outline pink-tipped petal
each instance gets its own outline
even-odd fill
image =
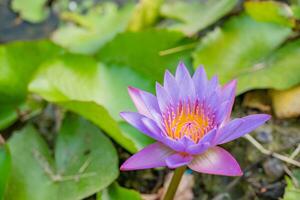
[[[244,174],[241,170],[239,165],[235,159],[232,155],[222,148],[217,146],[209,149],[204,153],[194,157],[193,161],[188,165],[190,169],[202,173],[219,175],[230,176],[240,176]]]
[[[120,168],[120,170],[124,171],[133,170],[145,169],[161,167],[167,166],[166,165],[165,159],[171,155],[175,152],[161,143],[157,142],[155,143],[150,145],[146,147],[137,153],[132,156],[124,162]]]
[[[199,100],[203,100],[204,98],[204,97],[208,82],[206,73],[203,66],[199,66],[196,70],[192,78],[194,83],[197,96],[197,97]]]
[[[166,163],[168,167],[173,169],[176,168],[189,164],[191,162],[193,158],[191,155],[183,155],[179,153],[176,153],[172,155],[167,158],[166,159]]]
[[[157,98],[152,94],[138,89],[133,87],[128,87],[128,91],[130,96],[134,103],[137,109],[141,114],[153,119],[155,114],[158,113],[160,113],[159,107],[157,102]]]
[[[216,140],[217,144],[221,144],[229,142],[238,138],[252,131],[263,124],[270,119],[270,115],[264,114],[256,114],[254,115],[250,115],[242,118],[231,120],[228,124],[221,128],[219,132]]]
[[[186,67],[183,62],[180,62],[177,68],[175,78],[179,88],[179,91],[180,99],[186,101],[195,99],[196,95],[196,93],[194,83],[187,68]]]

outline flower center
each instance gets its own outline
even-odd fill
[[[189,102],[183,103],[181,101],[177,107],[171,106],[166,111],[163,116],[164,120],[164,123],[167,135],[173,139],[180,139],[184,136],[188,137],[196,143],[198,143],[201,138],[210,130],[214,127],[214,115],[211,114],[211,112],[197,101],[193,103]]]

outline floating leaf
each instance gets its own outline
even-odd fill
[[[213,0],[209,0],[201,1],[195,0],[191,2],[189,1],[175,0],[170,0],[163,5],[161,9],[161,14],[168,18],[172,18],[179,21],[170,25],[169,28],[173,30],[179,30],[190,36],[212,24],[222,17],[230,11],[231,11],[238,1],[236,0],[221,0],[217,1]]]
[[[12,8],[14,11],[19,13],[22,19],[23,19],[30,22],[37,23],[42,21],[48,16],[49,12],[50,11],[46,8],[47,0],[25,0],[27,1],[21,0],[12,0]]]
[[[113,40],[107,44],[98,52],[97,56],[100,61],[110,65],[115,64],[123,66],[127,66],[135,70],[135,71],[153,81],[160,80],[162,79],[165,69],[171,69],[171,71],[175,70],[179,60],[187,59],[189,51],[184,51],[168,55],[163,56],[159,55],[160,51],[172,48],[182,44],[183,35],[179,32],[162,30],[147,30],[149,31],[137,32],[131,32],[123,33],[119,35]]]
[[[54,42],[68,49],[73,52],[85,54],[91,54],[98,50],[102,46],[107,42],[111,40],[116,34],[125,30],[129,21],[133,9],[133,5],[128,5],[118,11],[117,5],[113,3],[106,3],[101,6],[96,7],[91,9],[86,15],[82,15],[78,13],[67,12],[63,14],[63,18],[66,20],[73,22],[73,23],[66,24],[58,29],[54,33],[52,38]]]
[[[10,200],[51,200],[55,199],[68,200],[82,199],[91,195],[96,192],[105,188],[118,176],[118,160],[116,151],[111,143],[102,133],[99,129],[90,123],[74,115],[69,115],[64,121],[61,131],[59,132],[55,147],[55,159],[52,158],[46,143],[32,126],[26,126],[22,131],[15,132],[9,143],[11,150],[12,158],[12,176],[9,183],[5,199]]]
[[[55,56],[60,53],[61,53],[61,49],[52,43],[48,41],[38,41],[34,42],[18,42],[12,43],[5,45],[0,45],[0,95],[1,97],[0,102],[10,102],[8,103],[23,101],[27,94],[27,86],[32,76],[32,75],[42,62]]]
[[[254,69],[253,66],[266,57],[281,44],[287,39],[291,32],[291,29],[287,27],[272,23],[262,22],[258,22],[250,18],[249,16],[242,14],[242,15],[234,17],[227,21],[222,28],[217,28],[202,39],[197,50],[194,53],[194,67],[197,68],[201,63],[205,66],[209,77],[215,74],[219,74],[222,84],[234,78],[237,78],[239,82],[239,92],[247,90],[244,88],[251,89],[249,83],[241,84],[240,81],[240,76]],[[256,84],[260,85],[260,80]],[[256,79],[253,75],[251,78]]]
[[[239,75],[239,80],[238,89],[239,93],[252,89],[257,89],[270,88],[274,89],[281,90],[287,89],[300,83],[300,73],[294,73],[300,71],[300,63],[299,59],[300,55],[300,39],[293,41],[288,43],[281,48],[277,50],[267,59],[263,62],[258,64],[251,68],[246,73]]]
[[[272,22],[276,23],[290,27],[294,27],[296,22],[293,16],[293,12],[292,10],[287,4],[279,2],[271,1],[248,1],[250,2],[245,2],[245,9],[247,13],[257,21]]]
[[[97,200],[118,200],[122,199],[135,200],[142,200],[142,199],[139,193],[136,191],[119,186],[117,183],[114,183],[107,188],[97,194]]]
[[[67,102],[63,102],[59,104],[67,109],[77,113],[83,116],[97,125],[102,128],[105,132],[109,134],[111,138],[112,138],[120,144],[125,148],[131,152],[135,152],[140,149],[154,142],[152,139],[137,131],[124,122],[117,122],[111,118],[106,109],[99,105],[95,103],[91,102],[69,101]]]
[[[4,199],[4,194],[6,189],[9,176],[10,175],[11,159],[8,146],[6,144],[2,144],[1,138],[0,139],[0,172],[1,176],[0,181],[0,200]]]
[[[148,90],[151,89],[149,81],[145,80],[138,74],[131,69],[126,67],[108,66],[98,63],[92,58],[87,56],[67,54],[45,64],[39,70],[29,86],[30,91],[38,94],[49,101],[58,103],[62,102],[65,107],[84,116],[99,126],[116,141],[131,152],[134,152],[143,146],[145,139],[149,145],[152,141],[148,137],[142,134],[136,137],[137,133],[127,133],[121,132],[120,128],[116,122],[121,120],[118,113],[123,110],[134,110],[134,107],[127,92],[128,85],[138,86]],[[68,102],[70,101],[80,101],[78,102]]]
[[[33,74],[43,61],[50,59],[63,51],[60,48],[48,41],[37,41],[35,42],[18,42],[12,43],[5,45],[0,45],[0,105],[0,130],[4,129],[13,123],[17,118],[18,114],[25,110],[27,111],[31,109],[25,104],[25,100],[27,95],[27,86]]]
[[[131,18],[128,29],[131,31],[138,31],[148,27],[152,25],[157,19],[159,15],[159,11],[160,7],[164,0],[140,0],[138,4],[136,5],[134,13]]]

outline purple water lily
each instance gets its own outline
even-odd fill
[[[183,63],[179,63],[175,77],[167,70],[164,77],[164,85],[156,84],[156,93],[157,97],[147,92],[129,86],[129,93],[139,112],[122,112],[120,114],[126,121],[139,130],[157,141],[157,142],[146,147],[131,157],[121,166],[121,170],[132,170],[162,167],[176,168],[186,165],[192,170],[203,173],[231,176],[241,176],[242,172],[238,163],[231,154],[218,145],[229,142],[242,136],[250,132],[270,119],[270,116],[265,114],[257,114],[231,120],[230,119],[231,112],[235,97],[236,83],[236,79],[223,86],[219,85],[217,75],[208,81],[205,71],[203,67],[198,67],[192,78]]]

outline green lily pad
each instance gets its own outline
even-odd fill
[[[64,51],[49,41],[36,41],[34,42],[17,42],[11,43],[4,45],[0,45],[0,105],[0,130],[1,130],[7,127],[17,120],[18,114],[25,110],[31,110],[25,101],[26,101],[27,91],[27,86],[33,74],[37,70],[41,63],[47,59],[49,59]]]
[[[33,23],[37,23],[43,21],[48,16],[49,12],[50,11],[46,8],[47,0],[25,0],[27,1],[21,0],[12,0],[12,9],[20,14],[21,18],[25,20]]]
[[[118,160],[116,151],[111,143],[99,129],[90,123],[74,115],[68,115],[65,119],[61,131],[59,132],[55,147],[55,159],[51,158],[51,153],[47,145],[38,132],[32,126],[28,126],[20,131],[15,132],[13,136],[8,143],[11,150],[12,160],[12,175],[7,190],[5,199],[10,200],[51,200],[55,199],[66,200],[71,200],[82,199],[91,195],[100,190],[104,189],[114,181],[118,175]]]
[[[172,30],[178,30],[183,32],[187,35],[190,36],[207,27],[215,22],[229,12],[234,8],[238,1],[236,0],[218,0],[220,1],[210,0],[201,1],[195,0],[191,1],[175,0],[169,0],[162,6],[161,11],[161,15],[169,18],[177,20],[166,27]]]
[[[120,128],[117,122],[122,121],[118,113],[125,110],[135,110],[134,106],[127,92],[128,85],[138,86],[144,89],[152,90],[150,82],[143,79],[143,77],[135,72],[130,68],[114,66],[107,66],[97,62],[92,58],[87,56],[68,54],[44,64],[39,70],[29,86],[29,90],[34,93],[38,94],[47,100],[53,102],[60,103],[67,108],[84,116],[95,123],[101,128],[117,142],[133,153],[143,146],[144,142],[139,142],[140,139],[148,144],[153,141],[143,134],[129,133],[121,132]]]
[[[122,199],[135,200],[142,200],[142,198],[140,194],[136,191],[119,186],[116,182],[112,184],[107,188],[97,194],[97,200],[118,200]]]
[[[54,42],[68,49],[72,52],[86,54],[91,54],[95,52],[102,46],[107,42],[111,40],[116,34],[125,30],[128,24],[134,7],[130,4],[119,10],[118,9],[116,4],[112,3],[106,3],[102,5],[99,5],[89,10],[89,12],[84,15],[78,13],[72,12],[67,12],[63,13],[62,17],[67,21],[74,22],[65,24],[55,31],[52,38]]]
[[[257,21],[272,22],[276,23],[290,27],[294,27],[296,23],[294,18],[292,9],[286,4],[284,3],[273,1],[261,1],[263,2],[255,1],[248,1],[250,2],[245,2],[245,9],[247,13]]]
[[[27,86],[32,76],[32,75],[42,62],[53,57],[62,52],[62,51],[59,47],[48,41],[38,41],[34,42],[16,42],[4,45],[0,45],[0,95],[1,97],[0,102],[10,102],[8,103],[23,101],[27,94]]]
[[[222,83],[224,83],[235,78],[239,80],[240,76],[251,71],[253,66],[264,59],[273,51],[286,40],[291,33],[291,28],[273,23],[255,21],[250,17],[244,14],[241,15],[234,17],[227,21],[222,28],[217,28],[202,39],[193,55],[194,59],[194,68],[196,68],[203,63],[209,76],[216,74],[218,75]],[[244,91],[247,86],[239,83],[239,91]]]
[[[7,185],[8,179],[10,174],[11,162],[11,157],[10,155],[8,146],[5,144],[1,144],[1,140],[0,143],[0,172],[1,176],[0,183],[0,200],[4,199],[4,195]]]
[[[300,83],[300,74],[295,72],[300,72],[300,39],[293,41],[288,43],[274,52],[269,58],[262,62],[258,64],[245,73],[239,76],[238,91],[240,93],[244,92],[251,89],[264,89],[268,88],[282,90],[287,89],[296,85]]]
[[[102,62],[109,65],[113,65],[128,66],[149,80],[156,81],[162,80],[165,70],[168,69],[174,71],[180,60],[186,60],[189,58],[190,50],[183,51],[167,55],[160,55],[161,51],[179,46],[192,41],[182,41],[184,37],[182,33],[174,31],[160,30],[146,30],[148,31],[134,32],[128,32],[120,34],[113,40],[105,45],[97,54],[98,59]]]

